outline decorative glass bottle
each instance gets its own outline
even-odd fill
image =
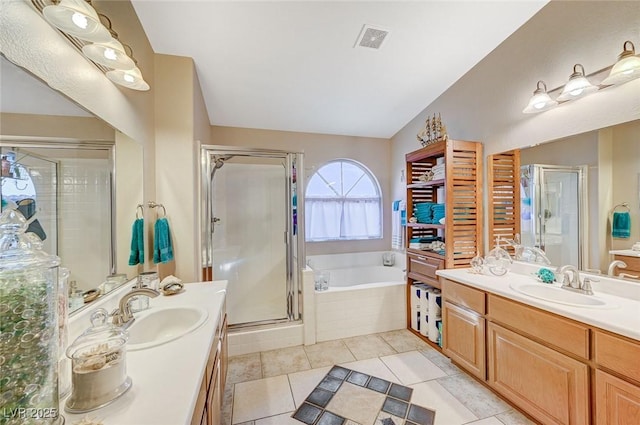
[[[58,378],[57,374],[58,362],[58,268],[60,261],[58,257],[47,254],[33,245],[33,241],[24,234],[27,227],[26,219],[17,210],[6,208],[0,217],[0,425],[57,425],[65,422],[59,413]]]

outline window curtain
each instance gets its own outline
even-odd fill
[[[306,205],[305,215],[306,239],[311,240],[362,239],[381,237],[382,222],[380,203],[380,199],[356,199],[352,198],[332,199],[322,199],[306,198]]]

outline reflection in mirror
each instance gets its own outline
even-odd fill
[[[61,257],[61,266],[69,270],[68,285],[76,295],[71,300],[75,308],[80,308],[99,295],[107,292],[137,275],[139,266],[129,267],[128,262],[131,224],[135,218],[136,206],[142,199],[142,146],[99,120],[42,82],[0,56],[2,68],[0,107],[0,155],[2,159],[2,209],[13,204],[29,219],[29,230],[43,239],[43,250]]]
[[[519,150],[519,183],[514,191],[519,203],[519,224],[523,245],[544,249],[553,266],[571,264],[583,270],[607,274],[613,261],[624,261],[628,268],[614,267],[612,273],[618,275],[625,273],[623,277],[640,276],[640,238],[640,144],[637,139],[640,132],[640,121],[633,121],[581,134]],[[628,213],[628,224],[624,224],[623,232],[617,232],[613,217],[616,212]],[[494,220],[497,224],[498,210],[495,206]],[[493,200],[497,199],[498,189],[494,189]],[[620,207],[626,203],[629,208],[624,210]]]

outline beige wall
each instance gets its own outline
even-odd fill
[[[266,130],[211,126],[211,144],[220,145],[243,146],[258,148],[267,148],[304,153],[304,170],[305,184],[313,173],[327,161],[338,158],[347,158],[355,160],[363,164],[372,171],[378,180],[383,194],[383,239],[376,240],[333,242],[315,242],[306,244],[306,254],[311,255],[335,253],[376,251],[389,250],[391,246],[391,205],[392,199],[389,194],[390,183],[392,178],[388,165],[391,152],[390,140],[384,139],[353,137]],[[393,178],[400,178],[399,171]]]
[[[640,2],[606,1],[583,2],[552,1],[419,114],[392,138],[392,172],[395,176],[404,166],[404,154],[419,147],[415,137],[422,128],[427,116],[440,113],[451,137],[457,139],[479,140],[485,144],[485,155],[570,136],[640,118],[640,79],[618,87],[611,87],[590,96],[543,113],[530,115],[521,113],[531,95],[538,80],[545,80],[549,89],[561,86],[568,78],[575,63],[583,64],[587,73],[609,66],[615,62],[625,40],[632,40],[638,45],[638,29],[640,25]],[[394,179],[392,194],[397,197],[403,196],[405,190],[402,184]]]
[[[609,208],[610,212],[615,205],[625,202],[629,204],[631,211],[631,237],[627,239],[612,239],[611,249],[630,249],[634,242],[640,242],[640,120],[613,128],[612,173],[613,182],[611,186],[612,192],[612,202]],[[624,211],[624,209],[616,209],[616,211]]]

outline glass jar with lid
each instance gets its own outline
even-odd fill
[[[58,324],[58,267],[61,260],[56,256],[47,254],[26,235],[27,223],[21,213],[8,207],[0,216],[0,318],[0,404],[4,413],[0,418],[1,425],[42,425],[59,424],[64,422],[58,411],[58,358],[59,347]]]
[[[91,316],[91,327],[81,334],[67,350],[66,355],[72,360],[72,392],[65,405],[65,410],[71,413],[82,413],[91,411],[107,405],[125,393],[131,388],[132,382],[126,371],[126,342],[129,334],[125,330],[108,322],[109,315],[105,309],[99,308]]]

